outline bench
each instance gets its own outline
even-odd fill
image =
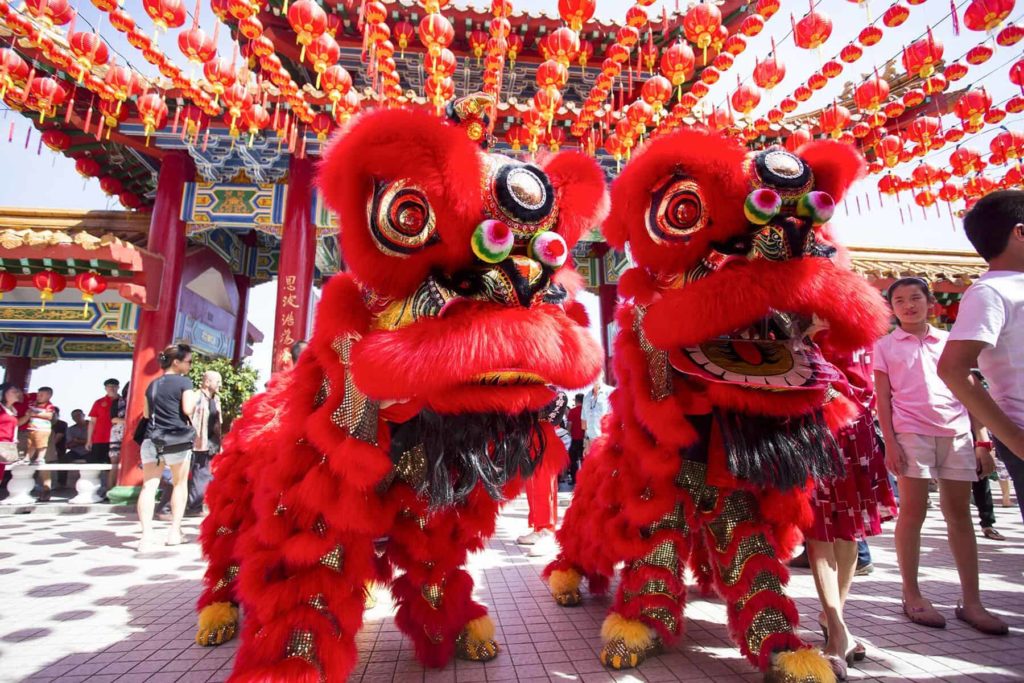
[[[80,474],[75,486],[77,494],[67,502],[74,504],[91,504],[100,502],[102,499],[98,492],[102,488],[101,474],[112,469],[112,464],[75,464],[42,463],[33,465],[23,464],[8,465],[8,471],[12,474],[7,486],[9,495],[0,505],[31,505],[36,502],[31,493],[35,485],[34,476],[37,471],[76,471]]]

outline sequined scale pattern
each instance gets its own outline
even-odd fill
[[[377,428],[379,405],[376,401],[369,400],[356,386],[351,373],[346,368],[344,386],[344,395],[340,405],[331,416],[332,422],[355,438],[372,445],[377,445]],[[353,340],[350,336],[335,340],[332,346],[338,355],[341,362],[347,368],[350,364]]]
[[[636,306],[633,327],[639,340],[640,346],[647,358],[647,362],[650,385],[650,395],[653,400],[662,400],[668,397],[672,392],[671,374],[669,368],[668,353],[653,346],[646,337],[643,330],[643,319],[646,313],[646,306]]]

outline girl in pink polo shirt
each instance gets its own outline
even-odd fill
[[[970,509],[971,485],[980,476],[988,476],[995,467],[990,451],[979,444],[985,440],[982,426],[974,424],[968,414],[937,375],[937,363],[949,334],[926,322],[932,299],[928,284],[920,278],[902,278],[891,286],[886,295],[900,325],[876,343],[874,356],[878,414],[886,446],[886,466],[898,478],[899,512],[895,533],[895,544],[901,572],[904,614],[915,624],[944,629],[946,620],[922,594],[918,582],[920,551],[920,532],[926,513],[929,480],[939,480],[940,506],[947,525],[947,539],[960,576],[962,599],[954,615],[986,634],[1007,634],[1007,625],[984,608],[980,599],[976,543]]]

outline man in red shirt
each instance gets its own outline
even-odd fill
[[[111,378],[104,382],[105,395],[95,401],[89,413],[89,421],[86,448],[89,452],[88,461],[91,463],[110,464],[110,439],[113,413],[119,394],[119,380]]]
[[[582,407],[584,396],[581,392],[574,395],[574,405],[569,411],[567,417],[569,427],[571,442],[569,450],[570,464],[569,482],[571,486],[575,487],[576,476],[582,460],[584,451],[584,441],[585,435],[582,418]]]

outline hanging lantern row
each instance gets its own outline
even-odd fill
[[[59,293],[65,289],[67,285],[66,277],[61,274],[51,270],[44,270],[32,275],[32,284],[40,293],[41,307],[45,309],[45,305],[54,299],[54,294]],[[74,280],[75,287],[82,291],[82,299],[84,303],[83,318],[88,318],[88,305],[94,301],[94,296],[107,290],[107,281],[103,276],[93,272],[88,272],[77,275]],[[14,290],[17,286],[17,278],[12,274],[6,271],[0,271],[0,301],[4,294]]]
[[[512,11],[511,1],[503,0],[494,0],[491,7],[492,17],[488,27],[490,36],[485,45],[486,56],[484,60],[484,91],[494,99],[494,109],[491,113],[491,121],[496,121],[496,109],[502,87],[505,59],[509,59],[514,65],[515,56],[522,47],[522,37],[512,35],[512,28],[509,18]],[[586,7],[579,9],[581,21],[586,21]],[[511,38],[518,39],[518,46],[513,54]]]

